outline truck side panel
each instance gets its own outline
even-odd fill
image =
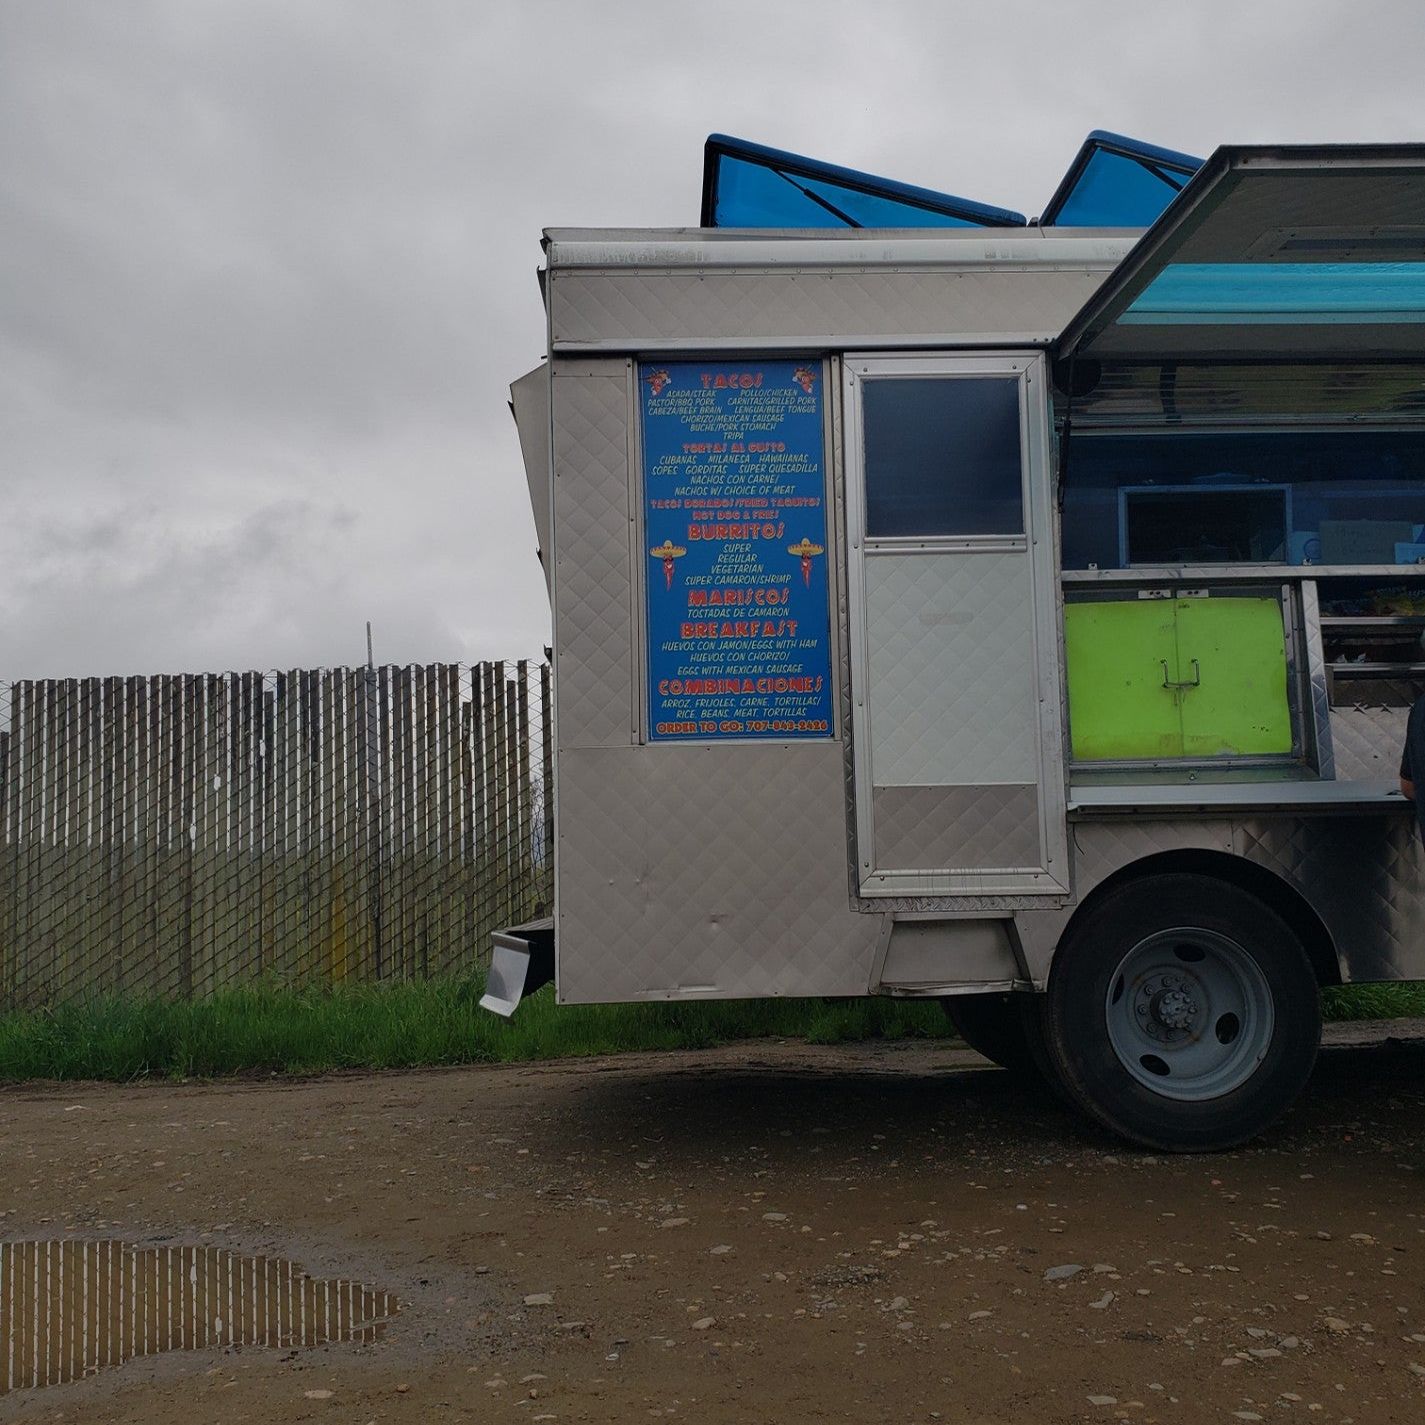
[[[785,271],[728,271],[709,266],[696,270],[552,269],[550,285],[551,339],[553,351],[618,351],[776,347],[831,347],[1011,345],[1046,341],[1093,294],[1112,262],[1058,269],[1048,264],[987,263],[983,254],[995,241],[982,238],[959,271],[857,269],[856,253],[846,252],[845,265],[826,272],[807,271],[791,281]]]
[[[868,991],[882,918],[850,909],[843,753],[838,741],[781,744],[661,745],[655,748],[568,749],[561,752],[558,816],[558,986],[561,1002],[590,1002],[670,998],[863,995]]]
[[[1071,823],[1077,903],[1118,872],[1172,853],[1207,852],[1240,859],[1273,874],[1295,891],[1317,916],[1334,945],[1343,982],[1425,978],[1425,880],[1420,874],[1421,852],[1412,819],[1402,809],[1390,814],[1347,816],[1256,816],[1228,819],[1187,816],[1082,820]],[[1055,948],[1076,907],[1018,915],[1015,920],[1030,975],[1040,987],[1046,982]]]
[[[630,545],[629,474],[629,384],[626,360],[554,363],[554,454],[555,668],[556,728],[559,749],[628,746],[634,739],[636,631]]]

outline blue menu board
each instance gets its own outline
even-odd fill
[[[811,360],[682,361],[641,365],[649,719],[650,740],[769,739],[828,737],[834,731],[831,679],[822,362]]]

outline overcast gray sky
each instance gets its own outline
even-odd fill
[[[583,0],[0,0],[0,678],[360,662],[369,617],[383,662],[537,655],[549,623],[506,386],[542,357],[543,319],[534,278],[544,225],[677,226],[697,223],[703,137],[718,130],[1036,214],[1090,128],[1104,127],[1205,156],[1219,142],[1425,139],[1425,8],[1416,3],[1015,4],[769,0]]]

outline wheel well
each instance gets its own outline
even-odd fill
[[[1241,857],[1204,849],[1185,849],[1152,855],[1120,869],[1095,887],[1074,912],[1060,939],[1066,938],[1078,920],[1115,889],[1146,876],[1173,872],[1202,874],[1224,880],[1258,898],[1284,920],[1304,946],[1320,986],[1341,984],[1339,961],[1333,939],[1321,918],[1302,894],[1277,874]]]

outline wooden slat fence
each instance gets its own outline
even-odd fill
[[[269,977],[298,984],[423,977],[467,969],[484,959],[493,929],[548,913],[552,890],[550,677],[547,665],[519,662],[0,682],[0,1004],[29,1007],[106,992],[190,996]]]

